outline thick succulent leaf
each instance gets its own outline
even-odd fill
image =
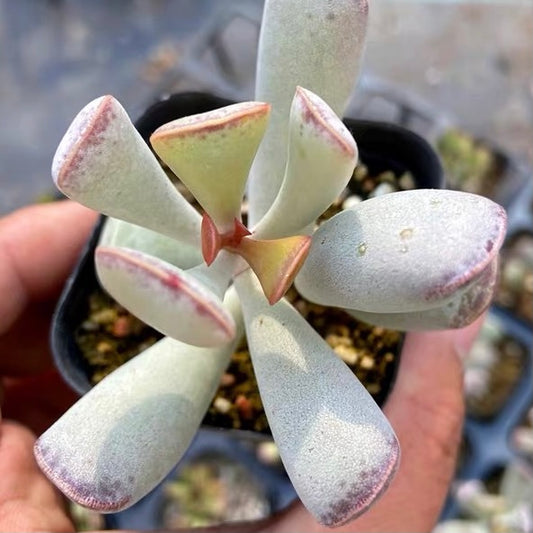
[[[254,237],[271,239],[285,237],[296,234],[319,217],[344,189],[351,177],[357,161],[357,146],[349,131],[323,100],[309,91],[298,86],[291,107],[289,127],[289,148],[287,165],[282,186],[273,204],[265,216],[254,229]]]
[[[282,298],[292,284],[308,253],[311,242],[310,236],[294,236],[271,240],[257,240],[250,238],[244,238],[236,250],[248,263],[258,278],[269,303],[273,304]]]
[[[35,455],[40,466],[50,479],[70,498],[80,504],[102,512],[119,511],[132,505],[158,484],[182,457],[196,432],[214,394],[235,347],[235,341],[219,348],[203,348],[193,347],[166,337],[106,377],[82,398],[39,438],[35,446]],[[237,324],[242,323],[235,291],[230,291],[226,302]]]
[[[197,247],[190,246],[150,230],[116,219],[108,218],[105,223],[99,241],[99,247],[127,248],[142,252],[155,257],[179,268],[185,270],[205,285],[219,297],[223,298],[234,270],[237,256],[222,251],[215,262],[211,266],[207,266],[203,260],[201,250]]]
[[[420,311],[387,313],[372,313],[351,309],[345,309],[349,314],[362,321],[387,328],[405,331],[445,329],[465,327],[472,322],[485,310],[490,306],[498,278],[498,262],[497,257],[478,275],[465,285],[459,289],[443,304],[437,307]]]
[[[208,266],[204,262],[186,271],[221,299],[223,299],[232,277],[237,266],[241,259],[234,254],[221,250],[214,262]]]
[[[52,169],[52,174],[57,187],[67,196],[88,207],[110,216],[146,227],[192,245],[199,245],[201,219],[198,213],[173,186],[150,149],[136,130],[123,107],[111,96],[103,96],[89,103],[76,117],[63,138],[55,154]]]
[[[100,283],[117,301],[132,313],[148,324],[164,334],[186,343],[198,346],[208,347],[224,344],[232,340],[235,334],[235,324],[230,314],[224,309],[221,299],[193,275],[159,259],[131,249],[97,247],[95,254],[96,270]]]
[[[442,306],[453,299],[455,294],[480,275],[495,258],[504,238],[506,227],[506,217],[504,209],[486,198],[472,194],[443,190],[416,190],[385,195],[362,202],[353,208],[340,213],[323,224],[314,235],[309,255],[296,279],[296,287],[307,298],[317,303],[374,313],[401,313],[427,310]]]
[[[267,125],[270,109],[270,105],[260,102],[243,102],[208,112],[179,119],[164,125],[155,131],[150,140],[155,151],[176,174],[192,193],[216,224],[220,231],[232,229],[235,217],[240,220],[241,204],[245,186],[252,162]]]
[[[199,246],[194,246],[181,242],[149,229],[117,219],[110,217],[105,221],[99,241],[99,246],[105,246],[129,248],[140,251],[158,258],[182,269],[188,269],[203,263],[202,255]]]
[[[277,194],[283,178],[287,156],[288,124],[290,108],[295,89],[298,85],[306,88],[323,98],[338,116],[342,116],[356,80],[364,46],[368,9],[367,0],[337,0],[333,2],[318,2],[314,0],[267,0],[265,4],[258,53],[255,98],[272,104],[272,115],[270,123],[253,165],[249,189],[250,208],[249,221],[250,227],[254,227],[269,208]]]
[[[365,511],[385,489],[393,476],[399,460],[399,446],[393,431],[385,417],[366,390],[350,370],[292,306],[284,300],[271,307],[265,299],[254,275],[248,269],[235,278],[236,287],[242,302],[247,338],[262,399],[271,429],[285,467],[298,494],[304,504],[321,523],[330,526],[339,525]]]

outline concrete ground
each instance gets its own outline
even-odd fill
[[[74,115],[89,99],[110,92],[120,99],[134,117],[146,103],[169,91],[184,88],[208,88],[235,98],[252,96],[258,17],[261,12],[261,0],[154,0],[150,2],[135,0],[94,0],[87,2],[80,0],[0,0],[0,213],[5,213],[52,189],[49,170],[55,147]],[[489,3],[456,2],[452,3],[372,0],[368,46],[360,90],[385,82],[419,103],[421,98],[434,113],[479,135],[492,139],[503,148],[533,161],[533,3],[526,1],[504,1]],[[227,52],[218,56],[211,51],[214,41]]]

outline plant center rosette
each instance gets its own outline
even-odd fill
[[[58,314],[79,317],[66,324],[60,319],[53,334],[60,346],[55,345],[57,363],[65,378],[77,390],[83,393],[111,372],[161,338],[161,334],[135,317],[98,287],[87,291],[87,299],[81,307],[72,307],[74,299],[68,295]],[[411,190],[418,184],[428,186],[440,184],[440,170],[436,158],[433,166],[425,164],[422,173],[417,165],[418,161],[432,154],[430,147],[404,130],[390,125],[348,119],[345,123],[353,135],[359,138],[359,149],[365,161],[367,156],[372,163],[370,168],[359,160],[347,187],[319,218],[315,227],[345,209],[352,207],[364,199],[399,190]],[[341,309],[323,306],[308,301],[292,286],[285,296],[352,370],[377,402],[381,406],[389,392],[397,365],[403,336],[401,332],[361,322]],[[244,337],[232,357],[203,423],[211,426],[270,433]],[[158,126],[187,113],[185,107],[205,111],[232,103],[204,93],[188,93],[175,95],[150,107],[135,124],[146,141]],[[65,369],[62,331],[71,329],[75,324],[75,340],[79,349],[80,363],[83,374],[79,380]],[[387,138],[397,145],[406,144],[417,154],[404,160],[395,156],[394,150],[383,151],[383,141]],[[91,265],[86,275],[79,271],[68,292],[76,290],[75,286],[81,284],[95,285],[94,270]],[[162,165],[168,176],[184,195],[203,214],[199,205],[167,166]],[[247,204],[242,204],[242,220],[236,226],[242,228],[247,219]],[[375,141],[379,138],[379,159],[375,154]],[[75,355],[67,357],[77,359],[77,349]],[[94,246],[87,253],[94,253]],[[90,282],[82,280],[90,276]]]

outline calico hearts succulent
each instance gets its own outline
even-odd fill
[[[294,281],[305,298],[318,303],[343,308],[364,321],[404,330],[461,327],[475,319],[490,303],[497,273],[497,254],[505,233],[505,212],[490,200],[474,195],[442,190],[414,190],[370,199],[331,218],[315,231],[314,222],[337,197],[351,178],[358,156],[356,143],[340,119],[356,78],[365,34],[367,7],[365,0],[266,0],[261,32],[255,100],[172,121],[152,133],[151,147],[191,192],[203,210],[201,215],[177,191],[119,103],[109,95],[93,101],[79,113],[60,144],[53,162],[54,181],[67,196],[108,216],[94,259],[100,283],[115,299],[166,337],[105,378],[38,439],[34,452],[42,469],[67,496],[82,504],[107,513],[131,506],[160,482],[184,454],[198,428],[237,342],[245,333],[269,425],[292,483],[306,507],[326,526],[340,525],[365,511],[387,487],[397,467],[400,454],[398,441],[386,418],[350,370],[282,295]],[[249,207],[246,226],[240,214],[245,190]]]

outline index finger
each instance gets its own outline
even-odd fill
[[[80,251],[97,216],[94,212],[70,201],[62,201],[53,203],[30,206],[16,211],[0,220],[0,294],[5,295],[0,301],[0,334],[5,332],[21,313],[27,303],[31,300],[43,300],[55,293],[62,284],[73,266]]]
[[[51,300],[55,298],[73,267],[97,217],[96,213],[70,201],[60,201],[55,203],[30,206],[16,211],[0,220],[0,315],[0,374],[8,365],[12,371],[16,366],[24,365],[39,369],[39,365],[27,365],[28,361],[21,361],[20,354],[31,354],[37,359],[45,359],[44,354],[37,352],[37,347],[47,346],[48,337],[47,330],[53,307]]]

